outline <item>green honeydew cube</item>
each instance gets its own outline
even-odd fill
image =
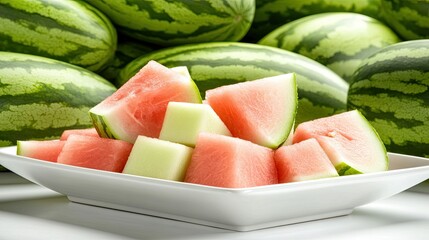
[[[137,139],[132,149],[127,162],[123,170],[123,173],[128,174],[163,179],[177,181],[183,181],[190,161],[193,150],[193,148],[180,144],[140,135]]]
[[[169,102],[159,138],[161,139],[183,144],[194,148],[199,133],[206,132],[230,136],[232,135],[226,126],[214,111],[209,104],[202,104],[182,102]]]

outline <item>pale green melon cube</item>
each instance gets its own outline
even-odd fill
[[[226,126],[214,111],[209,104],[202,104],[182,102],[169,102],[159,138],[165,140],[183,144],[194,147],[198,136],[200,132],[206,132],[230,136],[232,135]]]
[[[139,135],[133,147],[127,162],[123,170],[123,173],[148,177],[179,181],[183,181],[192,155],[193,148],[180,144]]]

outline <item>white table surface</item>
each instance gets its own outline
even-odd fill
[[[0,239],[9,240],[44,239],[42,240],[85,239],[200,239],[325,239],[408,239],[412,240],[429,239],[429,183],[421,184],[409,191],[355,209],[352,214],[345,216],[277,227],[247,232],[237,232],[144,215],[90,206],[69,202],[67,198],[57,193],[29,182],[11,173],[0,173]]]

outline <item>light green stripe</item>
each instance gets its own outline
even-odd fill
[[[376,64],[383,61],[394,60],[395,58],[404,57],[414,59],[418,59],[420,58],[429,56],[429,47],[426,47],[412,48],[412,42],[402,42],[404,43],[400,43],[393,45],[388,50],[384,51],[383,50],[379,52],[373,57],[368,59],[365,63],[365,65],[370,66],[374,64]],[[401,45],[403,44],[409,44],[411,48],[406,48],[405,45]],[[392,48],[393,46],[399,49],[394,49]],[[403,49],[399,47],[404,46]]]
[[[374,95],[354,95],[350,96],[349,101],[363,109],[369,107],[373,112],[378,114],[383,113],[393,113],[395,119],[401,120],[400,119],[417,121],[426,122],[429,120],[429,107],[424,104],[424,100],[415,98],[400,98],[395,96],[391,96],[384,93]],[[403,127],[409,127],[408,125]]]
[[[421,81],[413,83],[410,79],[429,79],[429,72],[423,72],[416,70],[409,70],[405,71],[388,72],[380,73],[376,73],[371,76],[372,81],[367,79],[356,81],[353,85],[353,92],[361,92],[366,90],[364,89],[370,89],[391,90],[399,92],[406,94],[420,94],[425,92],[429,92],[429,81]]]
[[[29,69],[21,68],[0,68],[0,77],[1,75],[0,83],[8,86],[2,86],[0,89],[0,96],[6,95],[15,96],[34,92],[38,84],[43,83],[49,84],[52,89],[64,90],[65,88],[64,84],[72,84],[87,90],[84,91],[89,91],[92,89],[102,92],[107,91],[113,91],[113,87],[105,83],[97,81],[92,77],[74,69],[65,68],[56,70],[39,68],[33,68]]]
[[[0,114],[0,131],[18,131],[24,128],[39,129],[43,129],[60,128],[68,126],[81,125],[88,125],[92,124],[88,115],[89,107],[76,108],[72,108],[60,103],[44,104],[33,103],[35,104],[15,105],[9,106],[7,110],[3,108]]]
[[[372,119],[371,122],[372,126],[379,132],[381,138],[384,143],[388,145],[392,144],[401,145],[406,145],[410,142],[415,142],[419,144],[427,144],[429,147],[429,139],[427,134],[429,131],[429,125],[420,125],[411,127],[407,126],[398,126],[395,121],[390,121],[386,119],[382,119],[376,118],[378,119]],[[428,121],[429,117],[425,120]]]

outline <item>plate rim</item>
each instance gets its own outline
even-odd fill
[[[88,174],[103,175],[103,177],[107,177],[122,178],[127,181],[139,182],[147,184],[152,184],[161,185],[166,187],[185,188],[192,188],[196,190],[215,192],[227,192],[235,194],[247,194],[253,192],[260,192],[284,190],[292,190],[296,188],[305,189],[317,188],[321,185],[332,184],[349,184],[350,182],[365,181],[372,178],[377,178],[381,175],[393,175],[410,172],[429,170],[429,158],[415,156],[388,152],[389,162],[391,157],[408,158],[412,158],[421,161],[427,161],[427,165],[419,166],[376,172],[343,176],[326,178],[296,182],[282,183],[243,188],[232,188],[220,187],[184,182],[141,176],[114,172],[82,167],[47,161],[21,156],[7,152],[14,149],[16,154],[16,146],[8,146],[6,147],[0,147],[0,164],[3,160],[2,156],[11,157],[25,162],[25,164],[35,164],[44,167],[53,168],[62,171],[66,171],[81,174]]]

